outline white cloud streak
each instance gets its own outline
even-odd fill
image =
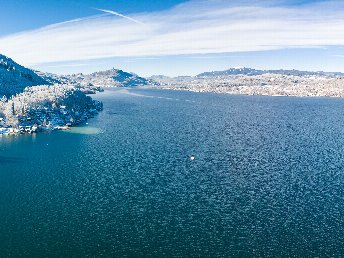
[[[286,5],[281,1],[267,1],[262,6],[261,1],[251,1],[237,2],[225,0],[193,0],[166,11],[131,15],[132,18],[111,11],[112,15],[101,15],[55,24],[35,30],[0,38],[0,52],[13,58],[24,65],[34,65],[52,62],[62,62],[124,56],[133,57],[192,54],[208,54],[271,50],[287,48],[303,48],[329,46],[344,46],[344,2],[333,0],[298,6]],[[126,19],[119,19],[115,16],[120,16]]]
[[[128,16],[121,14],[117,12],[111,10],[101,9],[96,9],[96,10],[106,13],[114,15],[120,17],[124,18],[130,21],[134,22],[138,24],[144,25],[145,24],[141,22]]]

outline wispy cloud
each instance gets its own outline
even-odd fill
[[[124,15],[114,11],[110,10],[102,9],[97,9],[96,7],[96,10],[106,13],[114,15],[120,17],[124,18],[130,21],[134,22],[138,24],[144,25],[145,24],[141,22],[128,16]]]
[[[333,45],[344,46],[344,2],[337,0],[321,1],[300,5],[291,5],[286,1],[278,0],[262,1],[248,1],[208,0],[193,0],[177,6],[169,10],[159,12],[136,14],[126,16],[113,11],[105,10],[98,10],[114,15],[104,15],[94,16],[52,25],[35,30],[0,38],[0,53],[6,54],[26,65],[40,64],[51,62],[71,61],[124,56],[136,57],[151,56],[194,54],[210,54],[270,50],[288,48],[320,47]],[[114,16],[119,16],[125,19],[119,19]]]
[[[68,67],[79,67],[88,66],[88,64],[86,63],[80,63],[70,64],[66,63],[68,64],[59,64],[53,65],[49,64],[44,66],[48,68],[53,68]]]

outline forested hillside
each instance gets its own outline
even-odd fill
[[[0,96],[6,95],[7,97],[24,91],[25,87],[39,85],[49,84],[50,83],[39,76],[33,71],[22,66],[18,64],[11,59],[5,56],[0,54]]]

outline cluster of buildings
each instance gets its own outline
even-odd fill
[[[169,89],[186,90],[190,91],[201,92],[230,93],[228,94],[258,95],[279,96],[320,96],[344,98],[344,76],[313,76],[307,75],[303,76],[272,74],[263,74],[261,75],[231,75],[221,76],[199,77],[187,77],[165,78],[159,82],[162,88]]]

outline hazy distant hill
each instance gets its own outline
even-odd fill
[[[146,79],[131,73],[125,72],[121,70],[115,69],[110,70],[97,72],[88,75],[82,74],[77,74],[64,76],[64,78],[69,78],[70,82],[81,84],[79,85],[91,86],[89,85],[100,87],[131,87],[149,85],[150,81]]]
[[[253,75],[274,74],[285,75],[292,76],[290,75],[297,76],[328,76],[332,77],[339,76],[344,76],[344,73],[338,72],[326,72],[320,71],[314,72],[310,71],[288,70],[282,70],[284,69],[276,70],[258,70],[250,68],[244,68],[231,68],[227,70],[221,71],[205,72],[198,75],[195,77],[215,77],[233,75]]]
[[[91,74],[85,74],[81,73],[69,75],[58,75],[50,73],[36,72],[42,77],[49,82],[53,83],[68,84],[78,84],[82,86],[108,87],[129,87],[142,86],[146,85],[151,84],[150,80],[143,78],[135,74],[122,71],[118,69],[112,69],[110,70],[95,72]]]
[[[68,84],[72,83],[72,82],[68,76],[59,75],[51,73],[43,72],[39,71],[35,71],[35,73],[48,82],[52,84]]]
[[[49,84],[48,82],[39,76],[33,71],[18,64],[11,59],[5,56],[0,54],[0,96],[4,95],[9,96],[19,93],[23,91],[25,87],[38,85]]]

